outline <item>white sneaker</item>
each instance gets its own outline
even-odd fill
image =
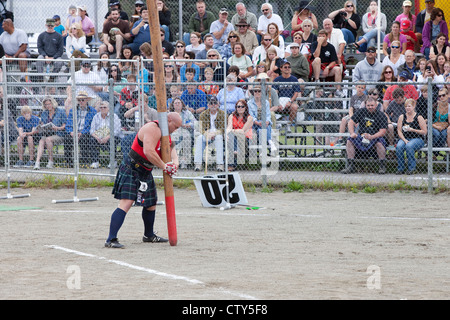
[[[335,97],[342,98],[344,97],[344,95],[342,91],[340,90],[336,90],[335,93]]]
[[[277,148],[275,144],[274,144],[272,140],[269,140],[268,142],[272,153],[273,153],[277,152]]]
[[[90,167],[90,168],[94,169],[98,169],[99,167],[99,162],[95,162],[91,164]]]
[[[201,164],[196,164],[194,170],[194,171],[198,171],[196,172],[201,171]]]
[[[46,168],[50,169],[54,167],[53,166],[54,162],[52,161],[48,161]]]
[[[38,162],[36,162],[33,169],[36,170],[40,170],[40,163]]]

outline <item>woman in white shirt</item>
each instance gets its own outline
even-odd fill
[[[89,53],[87,52],[86,39],[85,33],[83,31],[80,23],[75,23],[71,25],[72,32],[69,32],[66,41],[66,53],[69,59],[73,56],[73,58],[89,58]],[[77,70],[79,70],[80,61],[77,61],[76,64]]]
[[[387,56],[383,59],[382,65],[383,67],[387,65],[391,66],[393,68],[394,72],[394,76],[398,77],[398,67],[404,64],[405,63],[405,59],[403,54],[401,54],[401,46],[400,41],[396,40],[391,43],[391,54]]]
[[[435,60],[428,60],[426,64],[425,70],[425,74],[419,74],[417,77],[417,82],[420,83],[424,83],[422,84],[418,84],[417,87],[419,91],[423,86],[427,86],[427,80],[428,78],[432,78],[432,83],[444,83],[445,81],[444,77],[443,76],[438,74],[438,69],[437,64]],[[444,84],[437,84],[436,86],[440,89],[442,89],[443,85]]]

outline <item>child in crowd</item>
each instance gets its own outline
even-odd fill
[[[212,95],[216,96],[221,88],[216,84],[211,84],[213,83],[214,71],[211,67],[207,67],[204,71],[204,75],[205,81],[202,82],[206,84],[199,85],[198,89],[202,91],[207,95]]]
[[[18,136],[17,141],[19,156],[19,160],[16,164],[17,167],[27,166],[28,167],[34,167],[34,147],[35,143],[39,140],[37,128],[39,124],[39,118],[32,114],[32,109],[28,106],[23,106],[21,110],[21,116],[17,117]],[[23,160],[24,150],[24,146],[25,140],[28,144],[29,150],[29,160],[25,165]]]

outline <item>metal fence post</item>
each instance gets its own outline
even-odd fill
[[[428,191],[430,194],[433,190],[433,154],[432,150],[433,146],[432,134],[433,136],[432,127],[432,122],[433,117],[432,112],[433,99],[432,90],[432,78],[429,77],[427,80],[427,90],[428,94],[427,103],[427,116],[428,120],[427,123],[427,150],[428,148],[427,156],[427,160],[428,182]]]

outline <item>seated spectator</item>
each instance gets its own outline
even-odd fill
[[[450,46],[448,43],[448,36],[443,33],[439,33],[437,37],[436,38],[436,43],[434,44],[430,47],[430,51],[429,58],[431,59],[435,59],[437,55],[441,53],[444,54],[448,61],[449,59],[450,61]]]
[[[312,12],[316,7],[310,6],[311,2],[302,0],[299,5],[295,10],[291,23],[292,30],[291,33],[291,38],[294,39],[295,32],[299,32],[303,33],[305,30],[302,24],[305,20],[309,20],[311,25],[308,30],[310,33],[314,29],[318,30],[318,24],[316,16]]]
[[[432,82],[434,86],[435,83],[438,88],[442,88],[444,84],[439,84],[445,82],[445,80],[443,76],[439,74],[439,72],[437,64],[435,60],[430,60],[426,62],[425,70],[425,74],[423,75],[419,75],[416,80],[419,84],[418,83],[417,88],[420,90],[422,86],[427,86],[427,84],[428,78],[432,78]],[[436,93],[435,90],[434,93]]]
[[[400,50],[401,46],[400,41],[394,40],[391,44],[391,51],[390,55],[385,57],[382,62],[383,67],[387,65],[393,66],[392,67],[394,71],[394,76],[398,76],[398,68],[405,63],[405,58],[403,54],[401,54]]]
[[[267,34],[269,34],[272,38],[272,45],[278,47],[283,53],[285,50],[284,38],[280,35],[280,33],[279,29],[276,23],[272,22],[268,24],[267,31],[268,29]]]
[[[160,30],[160,34],[162,43],[163,54],[166,53],[167,53],[169,58],[171,56],[174,54],[175,50],[175,48],[172,43],[165,38],[165,35],[164,30],[161,26]]]
[[[238,32],[238,34],[240,41],[244,46],[245,50],[245,54],[249,56],[251,58],[255,49],[259,45],[257,37],[254,31],[250,30],[250,25],[245,21],[247,20],[241,19],[235,26],[235,28]]]
[[[86,91],[79,91],[76,97],[78,103],[77,104],[76,112],[77,122],[76,126],[78,143],[80,152],[79,163],[88,165],[90,156],[90,129],[93,118],[97,112],[96,112],[95,108],[89,105],[91,98]],[[73,109],[70,109],[67,119],[65,130],[66,134],[64,136],[64,157],[68,166],[72,166],[74,157],[73,153],[74,133],[74,121]]]
[[[61,19],[59,15],[54,15],[53,18],[55,21],[55,31],[62,35],[64,39],[67,35],[68,34],[66,29],[65,29],[64,25],[61,24]]]
[[[328,15],[328,18],[332,19],[334,27],[335,28],[341,29],[344,35],[344,38],[347,44],[354,43],[356,40],[357,32],[360,27],[361,22],[361,18],[356,12],[356,8],[355,4],[351,1],[345,1],[344,8],[336,10],[332,12]]]
[[[417,65],[415,61],[415,54],[413,50],[407,50],[404,55],[405,59],[405,63],[397,68],[398,73],[405,71],[409,72],[410,76],[409,79],[413,80],[417,66]]]
[[[137,81],[136,77],[133,73],[127,76],[127,84],[121,91],[120,98],[119,102],[121,107],[118,114],[120,119],[124,125],[124,127],[129,127],[124,124],[126,121],[124,115],[127,111],[137,106],[139,98],[139,89],[137,85],[136,86]],[[134,119],[133,122],[130,126],[132,128],[134,128]]]
[[[229,32],[234,31],[234,27],[228,20],[228,10],[225,8],[221,8],[219,11],[219,19],[212,22],[210,28],[210,32],[213,36],[214,42],[213,48],[219,50],[225,45]]]
[[[91,98],[95,98],[99,97],[99,93],[103,93],[103,89],[102,82],[101,78],[96,73],[91,70],[91,60],[86,59],[81,61],[81,70],[75,72],[74,77],[74,82],[77,83],[76,90],[76,94],[81,91],[86,91]],[[72,78],[69,78],[68,82],[69,86],[66,91],[71,91]]]
[[[406,52],[407,46],[407,40],[406,36],[400,33],[400,24],[398,21],[394,21],[392,24],[391,28],[391,32],[384,37],[383,44],[383,54],[388,57],[391,52],[391,46],[393,41],[399,41],[400,43],[400,54],[404,54]]]
[[[185,59],[188,59],[193,60],[187,62],[181,67],[180,72],[180,81],[184,83],[185,82],[192,81],[199,82],[200,80],[200,75],[201,71],[199,66],[194,63],[195,55],[193,52],[186,52],[185,57]],[[187,74],[189,71],[190,75],[188,76]]]
[[[187,55],[186,54],[186,45],[183,41],[179,40],[175,43],[175,49],[174,54],[169,58],[171,59],[178,60],[185,60]],[[176,62],[177,69],[179,74],[181,70],[181,68],[185,63],[184,61],[182,62]]]
[[[172,42],[172,34],[170,33],[171,19],[171,10],[168,8],[163,0],[157,0],[156,3],[159,17],[160,27],[164,30],[165,34],[165,40]]]
[[[225,112],[219,109],[219,103],[216,97],[212,96],[208,100],[208,108],[200,114],[199,121],[199,131],[200,135],[198,135],[195,141],[195,152],[194,157],[195,171],[200,171],[203,160],[203,155],[206,145],[207,140],[209,145],[214,144],[216,155],[216,166],[217,171],[224,172],[223,136],[225,131]],[[206,153],[208,153],[207,149]]]
[[[416,108],[415,106],[415,111],[420,115],[427,121],[428,115],[428,88],[424,85],[420,90],[420,96],[417,101]],[[436,96],[434,100],[433,98],[432,104],[434,105],[439,97]]]
[[[17,119],[17,124],[18,132],[17,143],[19,156],[19,160],[16,164],[17,167],[21,167],[24,166],[29,167],[33,167],[35,163],[34,160],[34,145],[38,142],[39,136],[37,128],[39,124],[39,118],[32,114],[32,109],[28,106],[23,106],[21,109],[21,115]],[[29,156],[29,161],[25,164],[23,160],[24,150],[24,145],[26,142],[28,144]]]
[[[267,142],[273,155],[277,150],[276,146],[272,139],[272,128],[273,124],[271,118],[270,106],[269,102],[265,98],[264,101],[261,97],[261,85],[253,85],[250,91],[252,98],[248,102],[249,112],[253,119],[253,128],[257,135],[256,140],[257,138],[260,144],[261,134],[264,132],[263,129],[266,129],[267,138]],[[262,120],[265,115],[265,124]]]
[[[372,47],[379,48],[379,44],[381,44],[385,36],[387,26],[387,22],[386,15],[380,12],[380,16],[378,16],[378,1],[372,0],[369,6],[368,12],[363,15],[361,24],[364,35],[359,40],[355,42],[355,47],[361,52],[365,52],[367,47]],[[380,38],[378,38],[378,31],[380,31]]]
[[[247,27],[246,31],[247,30],[252,31],[250,32],[256,33],[258,23],[257,18],[255,14],[247,10],[247,9],[244,3],[240,2],[238,2],[235,7],[236,9],[236,14],[232,17],[231,22],[235,28],[237,30],[240,25],[243,25],[244,22]]]
[[[318,26],[316,27],[313,26],[313,22],[309,19],[305,19],[302,23],[301,26],[303,31],[301,33],[302,38],[301,43],[307,46],[308,50],[310,49],[312,43],[317,41],[317,35],[311,31],[313,31],[313,28],[317,30],[318,30]],[[297,31],[294,35],[294,36],[293,40],[296,41],[295,36],[296,38]]]
[[[405,112],[405,94],[402,88],[398,88],[393,91],[392,97],[393,95],[393,101],[390,102],[385,112],[388,117],[388,126],[387,137],[389,145],[394,145],[395,133],[395,128],[398,122],[399,116]]]
[[[25,31],[21,29],[15,28],[14,23],[11,19],[3,19],[2,25],[4,32],[0,36],[0,45],[3,49],[6,57],[19,58],[23,59],[30,58],[30,53],[28,50],[28,37]],[[21,72],[26,72],[28,62],[23,60],[18,61],[19,67]],[[8,64],[16,62],[8,61]]]
[[[309,68],[309,64],[307,59],[304,55],[300,53],[300,45],[294,41],[290,46],[291,54],[285,59],[290,63],[291,67],[291,71],[293,76],[300,80],[300,79],[305,82],[308,82],[310,70]]]
[[[272,45],[272,39],[270,35],[265,34],[262,38],[262,44],[256,48],[253,54],[252,59],[253,65],[255,65],[259,64],[259,62],[266,60],[269,49],[275,49],[276,53],[276,57],[277,56],[281,58],[284,58],[284,52],[281,51],[280,48]]]
[[[267,73],[272,81],[281,74],[281,64],[284,59],[279,57],[277,53],[276,47],[272,46],[273,47],[268,48],[265,60],[263,60],[264,64],[266,65]]]
[[[226,76],[228,71],[229,65],[228,63],[224,63],[220,54],[216,49],[210,49],[207,54],[207,59],[210,60],[217,60],[217,62],[213,61],[214,62],[208,62],[207,66],[211,67],[214,71],[214,75],[213,79],[215,82],[222,83],[224,80]]]
[[[76,6],[74,5],[70,5],[68,9],[68,15],[66,19],[65,26],[65,28],[70,35],[71,31],[71,28],[72,24],[77,23],[81,23],[81,16],[78,15],[78,11]]]
[[[366,56],[364,60],[358,62],[355,67],[353,71],[352,78],[352,82],[364,81],[365,82],[377,82],[382,74],[383,69],[383,65],[376,59],[376,51],[375,47],[369,47],[366,52],[365,56]],[[374,88],[376,85],[368,85],[368,88]]]
[[[238,101],[235,107],[235,111],[228,116],[227,137],[229,146],[228,149],[229,153],[228,158],[232,163],[229,162],[228,169],[230,171],[234,171],[238,163],[243,165],[245,162],[245,157],[249,138],[252,139],[252,134],[253,118],[249,112],[247,103],[245,99]]]
[[[186,89],[182,94],[180,98],[184,103],[189,111],[198,119],[201,113],[207,109],[207,98],[205,93],[197,88],[196,83],[192,81],[187,83]]]
[[[349,111],[348,115],[344,116],[341,121],[339,129],[339,133],[342,134],[346,132],[347,126],[350,119],[354,115],[355,111],[365,107],[365,102],[368,97],[365,93],[366,87],[365,83],[363,81],[359,81],[356,85],[356,92],[350,99],[349,107]],[[336,144],[343,144],[343,139],[340,137]]]
[[[220,89],[217,95],[217,99],[220,105],[220,109],[226,111],[227,115],[235,111],[235,106],[238,100],[245,99],[245,95],[242,88],[236,86],[237,79],[236,75],[229,73],[226,78],[227,83],[226,88]],[[225,99],[225,94],[226,96],[226,102]]]
[[[66,53],[69,60],[73,55],[73,58],[90,58],[89,53],[87,49],[86,41],[86,37],[79,23],[75,23],[71,25],[72,33],[69,33],[66,39]],[[78,71],[80,70],[80,61],[75,61],[75,70]]]
[[[291,75],[291,64],[288,60],[284,60],[281,65],[281,75],[276,78],[273,82],[276,83],[280,82],[284,84],[274,84],[273,87],[277,92],[278,94],[281,107],[276,112],[289,115],[289,121],[293,124],[296,122],[298,106],[296,98],[301,97],[301,91],[299,83],[298,85],[299,80],[295,77]]]
[[[127,11],[122,10],[122,8],[119,0],[109,0],[109,9],[105,16],[104,17],[105,20],[103,24],[105,24],[109,22],[112,18],[111,12],[114,10],[118,10],[119,12],[120,19],[129,22],[129,18],[127,13],[125,12]]]
[[[116,59],[121,59],[121,51],[123,45],[131,43],[132,39],[129,22],[120,18],[120,14],[121,14],[119,9],[114,8],[110,10],[110,16],[104,24],[102,34],[102,40],[103,44],[99,48],[99,54],[104,52],[108,52],[111,54],[117,53]]]
[[[424,75],[426,70],[425,71],[427,61],[428,60],[422,57],[417,61],[415,70],[414,71],[413,82],[415,82],[417,81],[417,77],[421,75],[423,76]]]
[[[450,75],[450,61],[448,60],[447,59],[444,63],[443,70],[444,68],[444,70],[442,75],[444,79],[445,79],[447,83],[448,82],[448,78]]]
[[[263,3],[261,6],[261,10],[262,14],[258,19],[257,34],[259,37],[263,37],[264,35],[268,33],[268,25],[273,22],[277,25],[280,33],[282,34],[284,31],[284,27],[283,22],[281,18],[278,14],[274,13],[273,12],[273,8],[271,4],[267,3]],[[282,36],[288,36],[288,32],[287,34]]]
[[[338,65],[341,69],[341,73],[343,74],[345,70],[345,63],[344,50],[346,46],[346,42],[343,33],[341,29],[335,28],[333,26],[332,19],[326,18],[323,22],[323,28],[328,35],[327,40],[329,44],[332,44],[335,49],[338,60]],[[313,52],[311,48],[310,46],[310,51]]]
[[[407,39],[407,50],[411,50],[414,51],[416,46],[417,40],[417,38],[411,27],[411,26],[415,26],[411,24],[410,20],[404,19],[401,23],[401,34],[405,35]]]
[[[350,136],[346,143],[347,157],[347,167],[340,172],[347,174],[355,172],[355,162],[356,150],[363,153],[371,152],[375,151],[380,162],[379,167],[379,173],[382,174],[386,173],[385,159],[386,155],[386,143],[383,137],[385,136],[388,124],[386,115],[382,112],[376,110],[377,102],[375,99],[369,97],[366,102],[366,108],[360,109],[352,116],[348,123],[348,129]],[[358,125],[358,133],[355,132],[355,126]],[[367,121],[367,119],[371,119],[371,121]]]
[[[253,70],[253,65],[251,59],[246,55],[245,54],[245,48],[243,44],[239,42],[233,45],[232,50],[233,55],[228,59],[228,64],[231,66],[236,66],[240,69],[239,76],[241,79],[245,80],[253,74],[254,68]]]
[[[436,40],[438,34],[443,33],[446,37],[448,41],[448,30],[447,24],[444,19],[444,13],[442,9],[438,8],[434,8],[430,15],[430,20],[424,24],[422,35],[423,44],[421,48],[420,52],[424,54],[426,59],[429,59],[430,49],[434,40]],[[447,40],[445,43],[447,45],[449,44]]]
[[[435,61],[436,61],[437,69],[437,73],[438,75],[442,75],[445,80],[444,71],[444,65],[447,61],[447,59],[444,54],[441,53],[437,55]]]
[[[391,85],[389,84],[385,84],[388,83],[397,82],[397,78],[394,75],[394,71],[392,67],[390,66],[384,66],[380,78],[378,81],[379,82],[376,86],[377,89],[381,97],[385,97],[384,96],[387,90]]]
[[[435,2],[435,0],[425,0],[425,9],[424,9],[417,14],[416,19],[416,23],[415,28],[416,36],[418,40],[418,45],[415,49],[415,53],[420,51],[420,46],[422,43],[422,35],[424,24],[429,21],[431,13],[434,8]]]
[[[205,45],[202,42],[201,34],[198,32],[192,32],[190,36],[190,44],[186,47],[186,51],[188,52],[192,52],[196,55],[200,51],[205,49]]]
[[[134,56],[140,53],[140,47],[143,43],[147,42],[151,42],[148,18],[148,10],[146,6],[142,6],[140,13],[141,18],[132,25],[131,31],[131,35],[132,39],[128,45],[132,51]],[[161,33],[164,34],[164,29]]]
[[[181,127],[173,133],[171,134],[171,138],[175,145],[175,149],[177,150],[180,167],[178,168],[182,169],[186,169],[188,164],[192,164],[192,141],[193,137],[194,127],[196,120],[194,116],[186,107],[183,101],[179,98],[173,99],[169,108],[169,111],[178,113],[181,117],[182,123]]]
[[[399,139],[396,145],[397,167],[397,174],[403,174],[405,170],[405,152],[408,164],[408,169],[405,173],[409,175],[415,173],[416,165],[415,152],[419,150],[423,147],[425,142],[424,140],[427,133],[427,125],[425,119],[415,111],[416,101],[412,99],[405,100],[405,113],[400,115],[397,124],[397,132]]]
[[[78,15],[79,15],[81,19],[80,24],[81,22],[82,29],[86,37],[86,42],[87,44],[91,43],[95,35],[95,26],[93,22],[87,14],[87,6],[85,5],[80,5],[82,6],[78,6]]]
[[[208,96],[210,95],[215,96],[217,95],[220,89],[219,85],[215,84],[214,83],[214,71],[212,68],[208,67],[204,69],[204,76],[205,80],[202,82],[205,84],[199,85],[198,89],[202,91]]]
[[[206,4],[204,0],[196,0],[196,12],[191,15],[189,22],[188,33],[183,34],[183,40],[186,45],[190,44],[190,34],[193,32],[199,32],[204,40],[206,34],[210,33],[210,27],[212,23],[216,20],[215,15],[210,11],[206,10]]]
[[[40,138],[36,161],[34,168],[36,170],[40,170],[40,161],[46,146],[48,153],[48,162],[46,167],[49,169],[54,167],[53,154],[53,146],[58,145],[63,143],[63,140],[67,118],[66,114],[58,105],[54,98],[48,96],[43,99],[42,105],[43,113],[42,111],[40,123],[41,127],[39,129],[41,138]]]
[[[44,73],[44,67],[53,65],[53,73],[58,73],[61,69],[63,65],[61,61],[62,56],[64,52],[64,41],[61,35],[54,30],[55,20],[53,19],[46,19],[46,31],[42,32],[38,37],[37,44],[39,54],[38,59],[43,59],[36,62],[36,66],[38,73]]]
[[[318,41],[313,43],[311,47],[312,56],[314,59],[312,63],[312,67],[314,78],[316,82],[320,81],[321,76],[325,78],[330,77],[334,77],[334,82],[341,82],[342,78],[342,71],[338,64],[338,57],[335,48],[332,44],[328,43],[328,33],[325,29],[321,29],[318,34]],[[340,85],[336,85],[337,90],[335,94],[338,98],[343,96]]]
[[[124,45],[122,48],[121,57],[122,61],[118,61],[118,65],[122,76],[126,77],[127,75],[131,73],[132,66],[133,62],[133,52],[130,47],[129,45]]]
[[[447,147],[449,138],[448,139],[449,116],[449,111],[448,92],[447,88],[443,88],[439,90],[437,103],[433,107],[432,133],[433,147]],[[437,160],[437,156],[440,152],[434,152],[433,160]]]
[[[240,38],[237,32],[235,31],[231,31],[228,35],[226,43],[222,46],[220,47],[219,51],[221,54],[222,58],[227,60],[233,55],[232,48],[236,43],[240,42]]]
[[[203,39],[203,43],[205,46],[205,48],[197,53],[195,59],[198,60],[207,59],[207,55],[208,51],[212,49],[214,42],[214,40],[213,35],[208,33],[208,34],[205,35]],[[200,66],[200,68],[205,68],[207,65],[207,63],[196,62],[196,64]]]
[[[395,18],[395,21],[398,21],[401,25],[403,21],[409,21],[410,25],[412,31],[414,31],[416,23],[416,16],[411,12],[412,6],[412,2],[409,0],[404,0],[402,6],[403,12]]]
[[[14,119],[13,115],[10,109],[7,109],[5,114],[3,107],[3,99],[0,99],[0,146],[4,146],[5,142],[6,142],[4,138],[4,132],[6,123],[8,123],[8,127],[9,143],[11,143],[17,139],[18,134],[16,125]],[[3,95],[3,92],[1,88],[0,91],[0,95]],[[6,115],[7,118],[7,122],[4,117]]]
[[[121,122],[118,116],[114,113],[109,112],[109,103],[106,101],[101,102],[99,107],[100,111],[94,116],[90,128],[91,162],[90,168],[97,169],[100,167],[99,155],[101,150],[110,152],[110,144],[112,139],[111,134],[111,130],[113,129],[112,135],[114,140],[114,146],[118,146],[123,135],[122,130]],[[110,119],[111,113],[114,118],[113,128],[111,128],[111,123]]]
[[[165,83],[175,83],[180,82],[180,76],[177,71],[177,69],[174,63],[165,62],[164,65],[164,73]]]
[[[299,53],[305,56],[305,57],[309,62],[310,55],[311,55],[309,50],[310,46],[310,44],[304,43],[303,42],[302,32],[298,31],[300,32],[296,32],[293,36],[293,42],[286,47],[285,54],[285,58],[289,57],[292,53],[292,49],[291,51],[292,46],[298,46],[299,48]],[[316,36],[314,41],[318,41]]]
[[[398,88],[399,88],[403,89],[404,93],[404,97],[407,99],[411,98],[415,100],[417,100],[419,97],[417,90],[415,86],[411,84],[408,84],[409,78],[409,73],[405,71],[402,71],[399,75],[398,79],[396,80],[401,83],[399,85],[395,84],[388,87],[384,95],[383,100],[383,109],[385,112],[390,102],[394,100],[393,96],[393,92]]]

